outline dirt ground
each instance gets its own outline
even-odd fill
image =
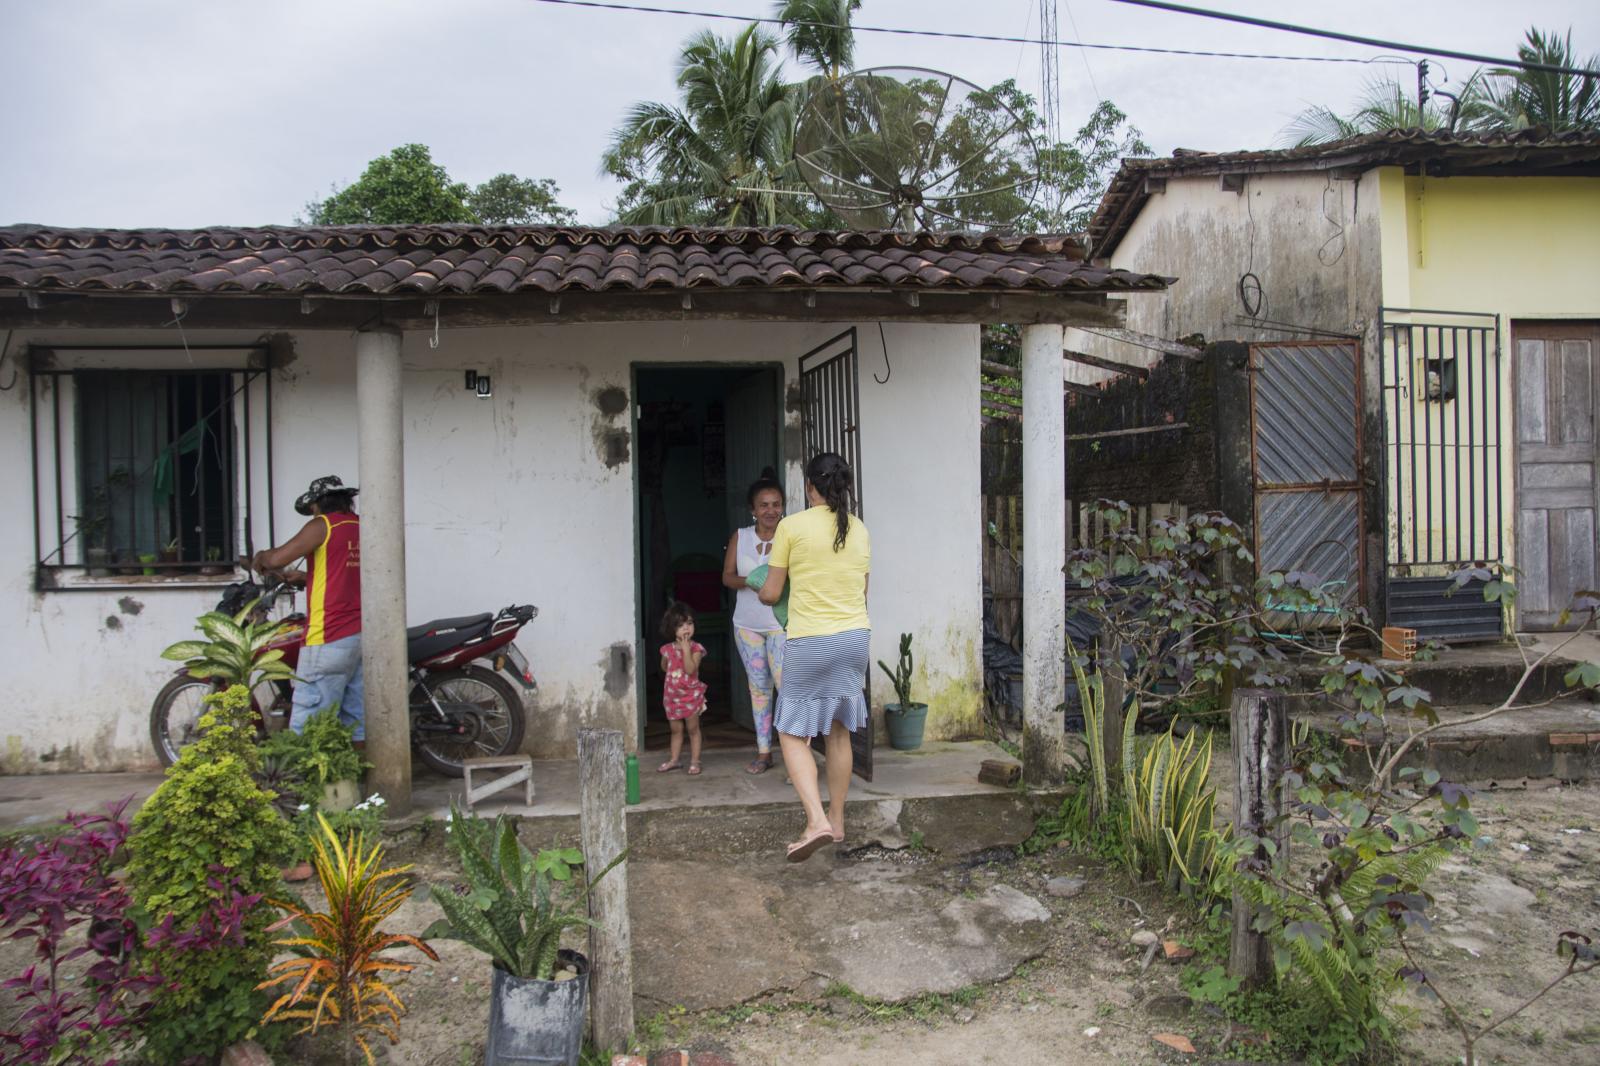
[[[1146,969],[1133,935],[1147,929],[1181,941],[1195,932],[1187,906],[1150,886],[1132,885],[1121,872],[1060,850],[1018,859],[1003,848],[976,857],[870,848],[831,856],[825,851],[802,868],[787,867],[774,854],[713,853],[634,860],[629,870],[639,982],[636,1010],[641,1050],[677,1047],[715,1051],[740,1066],[867,1066],[880,1063],[1004,1064],[1225,1062],[1248,1056],[1248,1049],[1226,1043],[1232,1028],[1221,1018],[1188,1004],[1179,983],[1182,964],[1156,959]],[[1593,935],[1600,910],[1600,787],[1574,785],[1480,794],[1476,804],[1489,843],[1435,877],[1439,924],[1423,948],[1442,985],[1471,1019],[1500,1014],[1559,970],[1553,951],[1557,933],[1571,928]],[[795,964],[787,953],[768,972],[742,968],[741,944],[751,952],[793,925],[783,898],[826,925],[825,893],[849,884],[876,903],[872,936],[839,945],[830,960],[855,950],[867,962],[893,948],[896,967],[916,971],[920,958],[943,958],[910,924],[930,906],[948,913],[998,895],[1038,902],[1049,909],[1048,921],[1022,914],[1033,933],[1011,941],[1000,972],[969,959],[992,978],[895,1003],[862,997],[839,980],[853,962]],[[399,1045],[382,1051],[380,1061],[400,1066],[469,1066],[480,1061],[487,1016],[488,962],[463,944],[438,942],[440,962],[425,961],[397,989],[410,1008]],[[1600,974],[1567,982],[1480,1045],[1480,1062],[1539,1065],[1600,1061]],[[1421,1003],[1401,1054],[1406,1064],[1454,1064],[1461,1053],[1435,1008]],[[419,885],[455,879],[438,838],[423,842],[414,831],[393,841],[395,857],[415,861]],[[419,932],[439,914],[420,890],[390,925],[396,931]],[[779,886],[730,921],[727,897],[755,880]],[[317,1043],[300,1040],[280,1054],[279,1062],[331,1063]],[[0,972],[10,976],[26,965],[22,945],[0,945]],[[1050,895],[1046,883],[1057,877],[1082,877],[1082,888],[1067,896]],[[1186,1054],[1156,1041],[1159,1033],[1188,1038],[1197,1052]],[[686,869],[699,891],[684,893]],[[771,914],[770,927],[750,915]]]

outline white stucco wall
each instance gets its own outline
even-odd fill
[[[538,754],[570,754],[579,724],[605,724],[635,735],[634,469],[631,460],[607,464],[608,434],[614,460],[620,433],[631,436],[631,406],[608,418],[596,404],[602,389],[629,390],[635,362],[782,362],[786,389],[797,387],[797,356],[845,327],[835,325],[673,322],[448,331],[435,351],[421,333],[404,338],[408,613],[413,622],[533,601],[542,613],[520,639],[542,688],[527,729],[527,749]],[[875,547],[870,609],[874,625],[873,658],[894,659],[900,631],[915,634],[919,697],[931,702],[929,736],[977,735],[981,689],[978,337],[976,326],[885,324],[893,373],[886,382],[876,326],[859,330],[864,509]],[[0,518],[0,637],[11,650],[20,681],[0,717],[0,768],[9,773],[150,766],[147,708],[170,671],[158,652],[187,633],[194,615],[215,605],[215,589],[34,592],[31,479],[26,458],[0,468],[0,487],[14,503]],[[291,503],[312,477],[332,472],[356,479],[353,337],[307,331],[292,336],[293,360],[274,373],[273,444],[278,540],[298,527]],[[29,455],[27,376],[0,398],[0,446],[13,457]],[[58,331],[13,337],[12,352],[27,344],[164,344],[178,339],[170,334]],[[784,439],[790,509],[801,507],[798,413],[791,409]],[[480,400],[462,387],[466,368],[492,375],[494,397]],[[252,342],[256,334],[189,334],[190,345]],[[266,539],[266,517],[258,512],[253,526],[258,545]],[[892,698],[880,677],[873,690],[875,704]]]

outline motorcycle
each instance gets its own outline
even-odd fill
[[[497,612],[434,620],[407,630],[408,658],[411,686],[408,699],[412,750],[427,766],[444,775],[461,777],[466,758],[510,754],[519,750],[525,731],[523,692],[531,697],[538,689],[527,658],[514,642],[519,631],[539,613],[534,605],[514,605]],[[205,698],[219,690],[216,681],[199,679],[182,670],[159,691],[150,711],[150,736],[163,767],[173,764],[181,750],[198,739],[197,723],[206,710]],[[258,620],[270,617],[281,599],[288,597],[292,609],[293,587],[272,577],[260,585],[251,580],[229,586],[216,610],[232,616],[254,601],[253,616]],[[260,681],[251,694],[258,735],[288,726],[292,704],[292,681]],[[283,660],[293,670],[305,640],[307,621],[303,613],[291,613],[283,619],[290,626],[268,646],[284,653]]]

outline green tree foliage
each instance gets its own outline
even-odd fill
[[[551,179],[523,179],[508,173],[499,174],[475,188],[453,180],[444,167],[433,160],[429,147],[419,144],[406,144],[369,163],[359,180],[335,191],[327,198],[306,204],[304,222],[314,225],[413,225],[457,223],[512,224],[571,223],[575,213],[558,202],[559,189]]]
[[[1481,75],[1475,72],[1456,95],[1457,101],[1434,95],[1419,109],[1413,87],[1408,87],[1391,78],[1368,81],[1353,111],[1343,115],[1324,105],[1315,105],[1304,110],[1287,125],[1279,136],[1284,147],[1302,147],[1397,129],[1445,130],[1483,128],[1487,115],[1484,85]]]
[[[1538,127],[1557,132],[1580,130],[1600,131],[1600,76],[1586,77],[1517,68],[1493,68],[1488,88],[1488,110],[1496,126],[1511,129]],[[1592,55],[1580,63],[1571,42],[1570,28],[1564,36],[1530,27],[1518,51],[1518,58],[1524,61],[1593,71],[1600,75],[1600,56]]]
[[[1050,144],[1043,140],[1044,127],[1033,97],[1020,91],[1011,80],[991,90],[999,100],[1024,120],[1039,142],[1041,185],[1032,205],[1012,224],[1020,230],[1050,233],[1082,233],[1124,157],[1150,156],[1151,150],[1138,129],[1128,122],[1128,116],[1110,100],[1100,100],[1070,140]]]
[[[1281,132],[1280,144],[1290,147],[1302,147],[1397,129],[1450,130],[1465,133],[1496,133],[1536,127],[1555,132],[1575,130],[1600,130],[1600,78],[1512,68],[1473,71],[1452,99],[1436,92],[1419,109],[1415,89],[1389,77],[1368,82],[1352,111],[1342,114],[1325,105],[1314,105],[1300,112]],[[1579,62],[1569,31],[1563,36],[1530,27],[1516,53],[1522,61],[1600,72],[1600,55]]]
[[[851,16],[861,5],[861,0],[779,0],[774,6],[774,15],[783,23],[790,52],[799,62],[831,80],[836,80],[853,66],[854,44]]]
[[[1148,154],[1150,150],[1114,103],[1102,100],[1070,141],[1042,144],[1043,123],[1033,99],[1010,80],[972,95],[959,110],[944,106],[944,79],[876,83],[872,99],[840,78],[854,60],[854,38],[847,26],[859,0],[779,0],[774,12],[785,24],[787,49],[812,75],[793,85],[781,79],[778,39],[753,27],[728,40],[706,32],[689,39],[679,60],[679,103],[636,103],[615,132],[601,169],[625,184],[615,210],[619,221],[637,224],[785,224],[830,228],[883,225],[882,208],[836,215],[814,199],[794,159],[797,120],[812,101],[815,140],[826,131],[857,131],[849,143],[830,152],[809,151],[823,169],[871,188],[906,179],[906,162],[925,158],[922,175],[951,172],[947,201],[929,202],[955,229],[962,218],[1000,227],[1059,232],[1082,229],[1122,156]],[[1033,135],[1037,159],[1022,138],[1002,137],[1014,114]],[[939,138],[927,140],[928,114],[943,115]],[[1024,194],[1037,170],[1042,180],[1038,196]]]
[[[215,903],[230,894],[229,876],[244,894],[274,893],[280,883],[279,871],[296,849],[291,829],[273,807],[274,794],[259,787],[251,776],[260,764],[251,728],[248,690],[238,685],[211,699],[213,709],[201,718],[202,739],[184,750],[162,784],[136,816],[126,877],[136,905],[155,922],[171,916],[176,927],[189,928],[200,922]],[[198,952],[163,946],[147,953],[151,969],[176,983],[157,1000],[146,1025],[146,1056],[150,1062],[181,1062],[194,1055],[211,1056],[253,1032],[268,1002],[254,987],[264,978],[273,953],[267,907],[247,917],[241,939]]]
[[[678,105],[642,101],[630,109],[602,159],[602,170],[625,184],[616,208],[619,221],[632,224],[770,225],[799,221],[808,205],[804,197],[775,191],[804,192],[792,165],[795,91],[779,78],[778,40],[753,25],[730,39],[705,31],[689,39],[678,59]]]
[[[547,224],[570,225],[576,221],[576,212],[558,203],[559,189],[553,179],[525,179],[509,173],[501,173],[472,190],[467,199],[468,206],[479,221],[486,224],[505,225],[532,225]]]

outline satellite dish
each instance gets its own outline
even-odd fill
[[[1040,181],[1039,151],[1025,121],[994,94],[954,75],[924,68],[882,67],[853,72],[835,80],[814,80],[795,127],[795,156],[801,175],[814,194],[851,227],[863,229],[1005,229],[1031,207]]]

